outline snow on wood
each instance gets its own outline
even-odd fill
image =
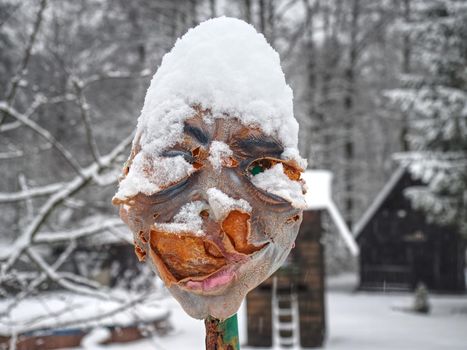
[[[243,199],[239,199],[237,200],[230,197],[218,189],[216,188],[211,188],[207,190],[207,192],[209,205],[213,213],[216,220],[223,220],[227,215],[227,214],[233,210],[239,210],[248,213],[252,210],[251,206],[248,202]]]
[[[329,171],[321,170],[307,170],[302,174],[302,178],[306,182],[307,191],[305,195],[305,199],[307,204],[307,208],[312,209],[325,209],[328,205],[328,204],[332,199],[331,189],[332,175]]]
[[[111,332],[108,328],[98,327],[96,328],[95,328],[85,336],[83,338],[80,345],[85,349],[94,350],[99,349],[99,344],[101,344],[107,340],[109,340],[111,336]]]
[[[202,229],[203,221],[200,215],[201,211],[209,208],[204,202],[200,201],[193,201],[195,202],[190,202],[182,206],[177,214],[173,217],[173,222],[169,223],[155,223],[157,228],[166,232],[174,232],[178,234],[183,233],[189,233],[199,235],[203,235],[204,233]]]
[[[256,186],[268,192],[278,196],[290,202],[294,207],[302,209],[306,208],[306,201],[303,192],[302,184],[300,182],[292,180],[284,173],[284,169],[283,164],[279,163],[269,168],[251,178],[251,182]]]
[[[223,159],[232,155],[233,155],[233,152],[228,145],[223,142],[217,141],[213,141],[211,144],[210,150],[210,154],[208,158],[208,159],[215,170],[220,170],[223,164],[222,163],[222,159]]]
[[[307,192],[305,196],[308,210],[318,210],[323,209],[328,211],[334,224],[335,224],[339,232],[353,255],[358,255],[359,249],[351,233],[338,209],[332,199],[331,182],[332,184],[332,175],[329,171],[321,170],[308,170],[301,176],[305,181],[307,188]]]
[[[336,206],[333,201],[330,201],[328,205],[327,209],[333,221],[337,227],[342,237],[346,243],[351,253],[356,257],[359,253],[359,248],[353,236],[347,226],[342,216],[339,212]]]
[[[149,156],[141,151],[134,158],[128,174],[120,183],[118,192],[116,193],[115,198],[123,199],[128,198],[138,193],[153,194],[187,177],[195,171],[194,167],[180,155],[173,157],[159,157]]]

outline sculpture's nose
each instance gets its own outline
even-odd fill
[[[250,223],[252,209],[249,203],[242,199],[233,199],[223,192],[216,188],[211,188],[207,190],[207,198],[212,215],[213,214],[215,221],[219,224],[222,231],[228,236],[236,251],[245,254],[251,254],[261,249],[264,245],[264,244],[257,246],[249,242],[249,240],[251,233],[251,221]]]
[[[228,199],[231,199],[227,195],[218,189],[213,187],[206,191],[207,199],[210,208],[215,220],[218,221],[222,220],[230,210],[229,211]]]

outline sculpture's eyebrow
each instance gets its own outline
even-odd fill
[[[191,136],[196,139],[196,140],[202,144],[207,144],[209,140],[209,137],[207,133],[203,130],[202,129],[192,125],[185,123],[184,126],[184,133],[185,133]]]
[[[279,143],[273,139],[268,138],[264,136],[255,136],[242,139],[237,139],[234,144],[239,148],[246,152],[257,151],[268,153],[279,153],[279,154],[283,152],[283,146]]]

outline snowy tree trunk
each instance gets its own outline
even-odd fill
[[[359,0],[354,0],[352,4],[350,30],[350,45],[349,50],[348,65],[345,72],[346,88],[344,99],[344,109],[345,113],[344,128],[344,152],[345,168],[344,172],[345,190],[345,211],[347,224],[350,229],[352,226],[352,221],[354,205],[353,197],[354,195],[354,186],[353,182],[354,178],[353,170],[354,162],[354,142],[353,140],[354,114],[355,75],[357,56],[357,42],[358,24],[360,7]]]
[[[410,34],[405,32],[403,36],[402,53],[402,65],[401,69],[403,74],[409,74],[411,69],[410,70],[411,47]],[[402,125],[400,133],[400,139],[401,151],[405,152],[409,151],[408,136],[409,129],[408,124],[408,113],[402,111]],[[403,15],[405,22],[410,23],[410,0],[403,0]]]

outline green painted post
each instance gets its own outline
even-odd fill
[[[223,321],[210,317],[205,320],[206,334],[206,350],[240,350],[238,334],[238,330],[237,313],[229,318]]]

